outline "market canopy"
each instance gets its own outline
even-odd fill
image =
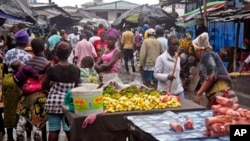
[[[27,22],[36,23],[36,18],[34,18],[34,15],[36,15],[30,8],[27,2],[27,0],[1,0],[0,3],[0,12],[1,18],[20,20],[26,21]]]
[[[225,1],[216,1],[214,2],[209,2],[205,5],[207,6],[206,8],[207,12],[214,11],[219,9],[225,6],[227,2]],[[193,18],[195,18],[195,16],[200,15],[200,8],[198,8],[194,10],[183,15],[179,17],[180,21],[185,22],[191,20]],[[202,12],[204,11],[204,7],[202,5],[201,8]]]
[[[141,26],[146,23],[151,19],[154,19],[158,25],[159,24],[167,23],[166,26],[170,28],[171,27],[175,26],[175,19],[170,15],[165,12],[160,8],[155,7],[147,5],[142,5],[132,9],[125,12],[114,21],[113,24],[115,26],[121,27],[126,23],[138,26]]]

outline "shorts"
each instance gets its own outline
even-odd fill
[[[62,126],[64,131],[70,131],[70,127],[69,126],[66,122],[66,116],[65,118],[64,114],[54,114],[48,113],[47,115],[48,119],[49,131],[60,131],[61,129],[61,124]]]
[[[153,74],[154,76],[154,71],[151,71],[145,70],[144,69],[143,73],[142,77],[143,75],[143,80],[150,81],[155,81]]]

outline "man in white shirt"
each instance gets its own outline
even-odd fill
[[[180,72],[181,68],[180,63],[180,58],[176,53],[179,45],[179,41],[178,37],[174,36],[170,36],[168,40],[168,50],[163,53],[157,58],[154,71],[154,76],[158,81],[157,86],[157,90],[162,91],[169,92],[174,95],[179,96],[181,97],[179,98],[185,98],[184,94],[184,90],[180,76]],[[176,58],[177,56],[178,58],[178,59]],[[176,62],[176,66],[175,64]]]
[[[80,36],[78,32],[78,28],[77,27],[73,27],[72,29],[73,33],[72,33],[67,36],[67,40],[70,42],[72,49],[72,51],[69,57],[68,56],[68,61],[71,63],[73,63],[74,53],[75,47],[78,42],[79,42],[80,38]]]

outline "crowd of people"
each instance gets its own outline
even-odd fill
[[[101,85],[117,77],[121,63],[124,63],[127,75],[131,73],[129,63],[130,61],[132,73],[139,71],[143,80],[143,84],[149,87],[184,98],[185,96],[181,75],[183,68],[183,57],[179,54],[183,53],[190,54],[199,60],[200,64],[200,74],[203,82],[201,86],[198,90],[194,101],[199,104],[201,97],[205,92],[208,99],[208,108],[215,104],[214,97],[220,95],[238,101],[237,97],[231,88],[231,79],[220,58],[212,49],[209,43],[208,32],[201,33],[193,42],[189,34],[185,34],[184,39],[190,42],[180,48],[181,41],[175,32],[172,34],[166,35],[164,27],[157,25],[154,21],[150,21],[148,25],[143,27],[142,30],[131,31],[131,27],[126,25],[124,31],[120,31],[113,27],[106,29],[100,24],[98,28],[91,29],[86,25],[82,31],[76,27],[72,27],[72,33],[67,33],[63,30],[59,31],[55,29],[51,30],[48,38],[44,39],[38,37],[31,39],[26,30],[19,29],[12,33],[14,47],[7,47],[2,56],[2,60],[5,68],[2,86],[2,98],[4,105],[4,116],[0,131],[3,135],[5,132],[4,127],[7,128],[8,141],[14,141],[13,129],[16,129],[16,140],[21,141],[25,139],[26,124],[29,123],[33,126],[34,140],[39,141],[44,139],[43,131],[47,121],[49,134],[48,141],[56,141],[59,137],[59,133],[62,128],[65,133],[70,141],[70,128],[66,121],[61,105],[63,104],[66,93],[73,88],[79,86],[84,83],[95,83]],[[135,54],[138,59],[139,65],[139,70],[136,70],[134,56]],[[31,86],[26,84],[28,80],[36,85]],[[26,51],[27,45],[31,47],[32,51]],[[26,87],[24,92],[24,85]]]

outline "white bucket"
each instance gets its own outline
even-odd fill
[[[74,109],[76,114],[84,116],[87,116],[91,114],[98,114],[102,112],[103,110],[103,98],[102,94],[103,92],[103,88],[101,88],[97,89],[98,85],[96,84],[89,83],[85,83],[78,87],[74,88],[71,90],[72,92],[74,104]]]

